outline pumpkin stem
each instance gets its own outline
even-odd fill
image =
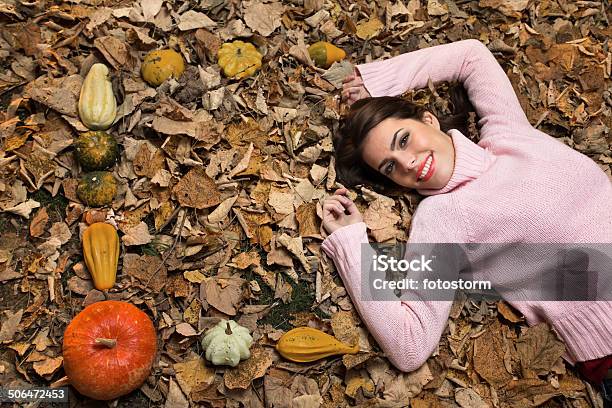
[[[108,348],[114,348],[116,345],[118,340],[114,339],[100,338],[96,338],[95,341],[96,344],[102,345]]]
[[[230,323],[228,322],[226,323],[227,327],[225,333],[225,334],[230,335],[232,334],[232,329],[231,331]]]

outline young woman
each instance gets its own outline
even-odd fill
[[[427,197],[421,201],[412,219],[408,243],[612,243],[612,182],[593,160],[531,126],[519,103],[509,80],[491,52],[478,40],[465,40],[407,53],[387,60],[358,65],[354,74],[345,79],[343,93],[351,108],[335,141],[336,166],[339,179],[346,187],[369,183],[375,187],[398,186],[416,190]],[[360,316],[391,362],[401,371],[413,371],[423,364],[435,349],[446,326],[452,301],[362,301],[360,248],[368,239],[365,223],[355,204],[348,198],[346,189],[339,189],[323,203],[323,226],[329,234],[321,246],[333,260]],[[610,293],[600,293],[595,301],[540,301],[527,297],[538,278],[530,268],[514,269],[502,256],[487,270],[475,270],[473,276],[486,276],[492,283],[514,287],[524,295],[525,301],[509,301],[524,314],[529,325],[547,321],[566,344],[565,358],[595,384],[604,385],[603,393],[612,391],[612,356],[612,297]],[[457,81],[462,84],[479,118],[480,141],[476,145],[456,128],[449,128],[443,119],[393,95],[399,95],[408,90],[425,87],[430,77],[433,82]]]

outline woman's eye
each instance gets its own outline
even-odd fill
[[[385,172],[387,175],[391,173],[393,169],[394,162],[390,162],[390,163],[387,167],[386,165],[386,170]]]
[[[403,136],[400,141],[400,147],[401,147],[405,146],[408,138],[408,134],[407,134]]]

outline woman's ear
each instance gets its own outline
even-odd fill
[[[432,126],[438,130],[440,130],[440,124],[436,116],[432,113],[428,111],[424,111],[422,118],[422,122],[431,126]]]

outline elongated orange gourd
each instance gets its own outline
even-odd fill
[[[112,288],[115,282],[119,255],[119,238],[116,230],[112,225],[105,223],[99,222],[91,225],[87,228],[83,234],[82,241],[84,258],[88,269],[93,279],[95,288],[99,290],[104,290]]]
[[[309,362],[324,358],[332,355],[345,354],[356,354],[359,350],[359,345],[351,346],[345,344],[341,342],[334,337],[320,330],[308,327],[297,327],[283,334],[276,345],[276,350],[286,359],[297,362]]]

